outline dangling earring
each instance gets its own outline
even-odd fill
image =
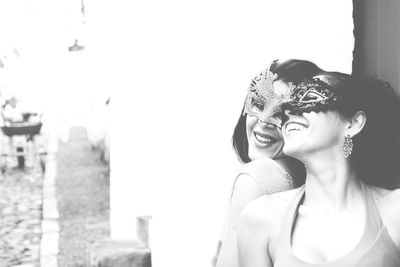
[[[344,157],[347,158],[351,155],[353,148],[353,142],[349,134],[348,133],[345,137],[345,140],[343,148]]]

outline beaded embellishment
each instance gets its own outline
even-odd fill
[[[353,142],[349,134],[345,136],[345,139],[343,149],[344,157],[347,158],[352,154],[353,148]]]
[[[253,78],[248,89],[248,93],[245,102],[244,109],[244,113],[250,116],[257,116],[259,120],[260,120],[266,123],[275,125],[281,128],[281,122],[275,115],[281,113],[281,108],[283,103],[287,102],[290,96],[290,92],[296,87],[290,82],[288,87],[280,88],[274,88],[273,83],[278,79],[278,75],[271,72],[269,67],[265,70],[260,73],[260,74]]]

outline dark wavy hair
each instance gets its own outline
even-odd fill
[[[279,80],[287,83],[291,82],[297,84],[305,79],[311,78],[316,75],[322,71],[317,65],[309,61],[303,60],[293,59],[288,60],[283,62],[275,61],[270,65],[270,70],[278,75],[277,81]],[[251,161],[248,155],[248,142],[246,130],[246,114],[243,114],[243,106],[241,114],[235,127],[234,132],[232,137],[232,141],[233,147],[239,159],[243,163],[247,163]]]
[[[366,123],[361,132],[352,138],[354,146],[351,158],[351,163],[355,168],[357,174],[365,183],[390,189],[399,188],[400,160],[400,99],[389,83],[372,76],[361,77],[353,76],[337,72],[324,72],[322,75],[326,83],[330,85],[343,96],[343,100],[334,109],[338,111],[344,118],[350,119],[356,112],[361,111],[365,112],[366,116]]]

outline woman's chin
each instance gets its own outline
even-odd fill
[[[302,147],[296,146],[290,146],[285,144],[285,145],[282,150],[283,154],[290,157],[295,158],[300,160],[300,159],[304,153],[304,151],[300,148]]]
[[[285,145],[282,150],[284,154],[291,157],[295,157],[297,153],[296,154],[297,150],[295,148],[291,147],[286,144]]]

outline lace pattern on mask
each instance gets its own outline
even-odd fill
[[[283,109],[288,110],[294,113],[298,113],[309,112],[314,111],[315,112],[331,110],[342,100],[342,96],[338,93],[334,91],[333,87],[330,86],[318,78],[313,78],[313,79],[302,82],[292,91],[289,101],[283,105]]]

